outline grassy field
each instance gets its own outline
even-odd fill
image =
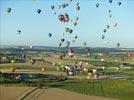
[[[23,65],[9,65],[11,66],[7,65],[0,65],[0,69],[9,69],[10,70],[12,68],[20,69],[33,70],[42,70],[40,69],[44,67],[46,71],[56,71],[56,68],[49,66],[50,67],[46,66],[37,66]]]
[[[61,88],[76,92],[88,95],[93,95],[106,97],[115,98],[122,100],[134,100],[134,83],[130,82],[132,81],[126,80],[93,80],[95,81],[91,80],[83,80],[85,81],[81,80],[75,80],[70,81],[67,81],[52,85],[55,87]]]

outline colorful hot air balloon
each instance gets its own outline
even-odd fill
[[[69,30],[69,28],[65,28],[65,32],[68,32]]]

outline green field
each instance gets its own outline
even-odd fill
[[[122,100],[134,100],[134,83],[131,82],[133,81],[125,80],[93,80],[95,81],[91,80],[70,80],[72,81],[67,81],[52,85],[54,86],[52,87],[56,87],[65,89],[76,92],[88,95],[93,95],[106,97],[115,98]]]
[[[10,65],[12,66],[6,65],[2,65],[1,64],[0,69],[9,69],[10,70],[12,68],[20,69],[33,70],[42,70],[40,69],[44,67],[46,71],[56,71],[56,69],[57,68],[53,67],[48,66],[50,67],[46,66],[37,66],[23,65]]]

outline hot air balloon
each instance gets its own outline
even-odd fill
[[[76,26],[77,26],[77,22],[74,22],[73,25]]]
[[[11,12],[11,8],[7,8],[7,12],[10,13]]]
[[[78,1],[76,5],[79,6],[79,5]]]
[[[72,29],[69,29],[69,30],[70,35],[73,31]]]
[[[35,59],[32,59],[31,62],[32,65],[34,65],[36,61]]]
[[[63,37],[61,40],[62,44],[65,40]]]
[[[99,3],[96,3],[96,7],[98,8],[99,7]]]
[[[109,3],[112,3],[112,0],[109,0]]]
[[[110,8],[108,12],[111,13],[111,12]]]
[[[76,10],[79,11],[80,10],[80,6],[76,6]]]
[[[72,40],[72,43],[75,43],[75,40]]]
[[[65,32],[68,32],[69,30],[69,28],[65,28]]]
[[[116,22],[114,22],[113,25],[115,27],[117,27],[118,23]]]
[[[52,33],[48,33],[49,39],[52,35]]]
[[[21,34],[21,30],[17,30],[17,33],[20,34]]]
[[[119,7],[122,3],[120,2],[118,2]]]
[[[110,12],[109,15],[110,19],[112,16],[112,14]]]
[[[102,35],[102,39],[106,38],[105,37],[105,35]]]
[[[76,15],[76,21],[80,20],[79,19],[78,15],[77,17]]]
[[[59,5],[58,8],[59,10],[61,7],[61,5]]]
[[[61,47],[62,43],[61,44],[60,42],[59,47]]]
[[[38,9],[37,12],[39,15],[41,13],[41,9]]]
[[[66,13],[65,12],[64,18],[65,19],[62,21],[67,22],[69,21],[69,15]]]
[[[67,49],[70,45],[70,42],[68,41],[66,41],[65,46]]]
[[[106,25],[106,28],[109,29],[110,27],[110,25]]]
[[[61,5],[63,9],[64,8],[67,6],[64,4]]]
[[[103,30],[104,34],[107,30],[105,29]]]
[[[74,55],[74,50],[72,48],[68,48],[68,52],[67,50],[69,56],[72,58]]]
[[[78,38],[77,34],[74,38],[77,39]]]
[[[120,47],[120,43],[117,43],[117,47],[119,48]]]
[[[55,7],[53,4],[51,7],[52,11]]]
[[[86,42],[83,42],[83,43],[84,48],[87,44]]]

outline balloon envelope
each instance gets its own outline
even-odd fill
[[[52,33],[48,33],[48,36],[51,37],[52,35]]]
[[[10,13],[11,12],[11,8],[7,8],[7,12]]]
[[[38,9],[37,12],[39,15],[41,13],[41,9]]]

